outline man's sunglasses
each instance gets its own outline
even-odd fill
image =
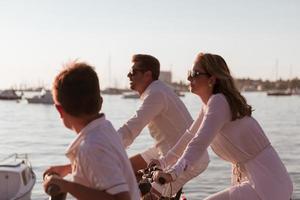
[[[130,69],[128,75],[133,76],[134,76],[138,73],[136,72],[145,72],[145,70],[144,69],[140,69],[136,68],[134,69]]]
[[[193,70],[189,70],[188,73],[188,77],[193,78],[201,76],[209,76],[207,77],[211,76],[209,73],[205,72],[201,72]]]

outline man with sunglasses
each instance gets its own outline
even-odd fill
[[[147,126],[152,137],[155,141],[155,145],[141,153],[130,158],[131,163],[136,174],[138,170],[146,168],[150,161],[165,155],[178,141],[191,125],[193,121],[192,117],[183,103],[173,90],[164,84],[162,81],[158,80],[160,72],[160,63],[156,58],[150,55],[137,54],[132,57],[133,66],[127,75],[130,81],[130,88],[138,92],[142,101],[141,105],[137,110],[134,116],[125,123],[118,131],[123,141],[125,148],[129,147],[141,132],[145,126]],[[187,171],[174,182],[162,186],[156,183],[153,183],[152,188],[152,192],[155,197],[175,195],[186,182],[197,176],[206,169],[209,161],[209,158],[207,152],[199,161],[197,168]],[[174,158],[174,162],[168,163],[170,165],[175,164],[176,160]],[[182,155],[173,155],[178,158]],[[169,166],[161,166],[166,168]]]

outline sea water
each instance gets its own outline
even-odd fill
[[[37,181],[32,193],[32,200],[43,200],[49,197],[44,193],[42,185],[42,175],[44,170],[49,166],[53,165],[64,164],[68,162],[64,154],[65,150],[70,142],[75,138],[75,134],[63,126],[58,114],[53,105],[47,105],[29,104],[24,101],[0,101],[0,159],[12,153],[27,153],[37,176]],[[300,96],[276,97],[272,97],[268,96],[264,93],[255,92],[253,93],[243,93],[254,109],[253,115],[261,125],[265,131],[272,144],[278,152],[288,170],[293,181],[294,187],[293,199],[300,199]],[[190,200],[202,199],[211,194],[224,189],[230,185],[231,165],[217,157],[210,149],[209,152],[211,161],[207,170],[198,177],[190,181],[184,188],[185,196]],[[140,103],[140,99],[124,99],[119,95],[104,95],[103,111],[114,126],[117,129],[131,117]],[[147,128],[145,128],[135,142],[127,151],[129,156],[131,156],[153,145],[153,141],[149,135]],[[186,96],[181,98],[194,118],[196,117],[201,107],[201,102],[198,97],[190,93],[186,93]],[[68,199],[74,199],[69,195]]]

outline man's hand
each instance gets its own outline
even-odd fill
[[[160,161],[156,159],[152,159],[148,165],[148,168],[155,167],[153,166],[161,167],[161,165]]]
[[[153,193],[150,192],[148,193],[141,198],[141,200],[159,200],[160,198],[160,197]]]

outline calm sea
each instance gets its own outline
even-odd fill
[[[32,196],[32,200],[42,200],[47,199],[47,195],[42,191],[42,173],[49,165],[65,164],[67,160],[64,155],[65,149],[75,136],[74,133],[64,128],[54,107],[47,105],[32,105],[22,101],[18,103],[14,101],[0,101],[0,158],[13,153],[28,153],[34,170],[37,175],[37,182],[34,188]],[[294,190],[293,199],[300,199],[300,96],[280,97],[269,97],[264,93],[243,93],[255,110],[253,115],[261,124],[270,140],[285,164],[293,180],[294,186]],[[224,189],[230,185],[230,164],[217,158],[214,153],[210,149],[211,162],[208,169],[198,177],[188,183],[184,188],[185,196],[189,199],[202,199],[208,195]],[[121,96],[111,96],[105,95],[104,100],[103,111],[108,119],[112,122],[116,129],[122,125],[134,112],[140,102],[138,99],[122,99]],[[142,133],[137,139],[132,147],[127,151],[129,155],[133,155],[154,143],[149,138],[148,129],[144,129]],[[182,99],[194,118],[196,116],[201,106],[200,99],[193,94],[187,93]]]

